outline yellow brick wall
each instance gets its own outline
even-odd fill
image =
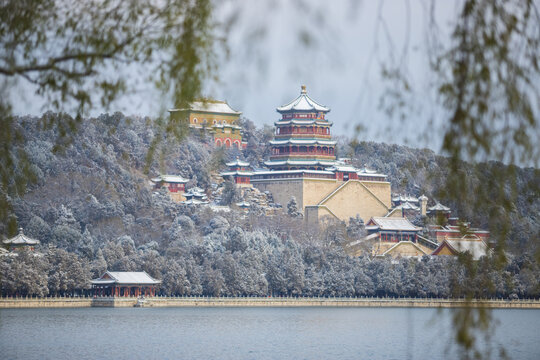
[[[262,182],[252,182],[252,185],[262,191],[270,191],[274,197],[274,201],[281,204],[285,209],[292,196],[296,197],[299,209],[303,209],[307,206],[324,205],[317,208],[311,208],[304,212],[308,222],[320,221],[325,218],[330,217],[346,221],[358,214],[366,223],[373,216],[386,216],[390,203],[390,183],[381,183],[363,182],[355,180],[350,181],[324,202],[320,202],[345,183],[329,179],[276,179]]]
[[[320,204],[325,206],[341,220],[348,221],[350,217],[354,217],[358,215],[367,223],[371,217],[376,217],[385,216],[388,212],[388,208],[363,186],[363,182],[351,180],[330,197]],[[376,188],[378,195],[384,198],[390,197],[390,187],[389,182],[382,186]],[[386,185],[386,194],[383,190]]]
[[[331,193],[343,183],[338,181],[334,179],[305,179],[303,183],[303,206],[317,205],[318,203]]]
[[[425,254],[411,243],[407,242],[401,242],[401,243],[388,253],[387,252],[387,256],[397,257],[400,256],[421,256],[425,255]],[[376,254],[379,255],[383,255],[381,254]],[[396,243],[391,243],[394,244]]]
[[[443,246],[439,253],[436,255],[455,255],[450,249],[447,245]]]
[[[392,211],[392,213],[387,217],[395,218],[399,218],[403,217],[403,213],[401,209],[397,209],[399,210]]]
[[[214,128],[214,138],[223,138],[221,139],[228,138],[229,138],[233,140],[239,139],[237,140],[242,140],[242,137],[239,129],[235,129],[225,128],[227,129],[219,128]]]
[[[219,124],[219,121],[225,122],[229,124],[237,124],[239,117],[238,115],[226,115],[210,113],[196,112],[190,112],[189,119],[190,125],[202,125],[206,119],[206,123],[209,127],[213,125],[213,121],[216,120]],[[195,119],[198,121],[195,123]]]
[[[389,182],[379,182],[365,181],[361,182],[373,193],[385,204],[387,208],[391,208],[391,191]]]

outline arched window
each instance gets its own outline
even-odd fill
[[[232,147],[231,146],[231,141],[230,139],[226,139],[225,142],[225,146],[228,148]]]
[[[198,119],[197,121],[197,118],[193,118],[193,122],[196,123],[197,123]]]
[[[220,139],[216,139],[215,142],[216,146],[217,146],[221,147],[222,145],[222,140]]]

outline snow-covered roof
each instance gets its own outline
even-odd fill
[[[484,241],[477,239],[472,239],[463,237],[465,238],[459,239],[445,239],[442,243],[446,242],[451,248],[457,252],[469,252],[472,256],[474,260],[478,260],[481,257],[487,255],[488,251],[488,247]]]
[[[260,170],[253,173],[253,175],[269,175],[273,174],[277,175],[286,174],[296,174],[301,173],[314,174],[318,174],[333,175],[333,172],[329,171],[319,170],[312,170],[302,169],[300,170]]]
[[[413,196],[409,195],[397,195],[392,197],[392,201],[395,202],[403,202],[416,203],[420,200],[419,199]]]
[[[226,166],[231,167],[246,167],[250,166],[250,163],[248,162],[242,161],[237,157],[234,161],[226,163]]]
[[[187,200],[180,203],[187,204],[197,204],[197,200],[200,203],[206,203],[207,197],[203,189],[202,189],[198,187],[193,187],[188,190],[188,191],[184,193],[184,196]],[[194,200],[191,202],[189,201]]]
[[[447,207],[443,205],[438,202],[433,206],[428,208],[428,211],[437,211],[450,212],[450,208]]]
[[[263,163],[267,166],[279,166],[286,165],[307,166],[311,166],[315,165],[328,166],[334,165],[334,161],[329,161],[307,160],[282,160],[284,161],[276,160],[269,160],[271,161],[266,161]]]
[[[370,221],[374,223],[380,230],[384,230],[407,231],[420,231],[421,228],[414,226],[408,219],[404,218],[380,217],[372,217]]]
[[[3,243],[7,245],[18,246],[31,245],[35,245],[40,244],[40,240],[33,239],[25,235],[24,236],[23,229],[19,227],[19,232],[15,237],[8,239],[4,240]]]
[[[241,176],[252,176],[254,173],[250,171],[232,171],[228,172],[224,172],[220,173],[220,176],[224,177],[225,176],[232,176],[236,175]]]
[[[387,177],[387,175],[379,173],[375,170],[370,169],[365,166],[356,173],[360,176],[364,176],[381,177]]]
[[[294,139],[275,140],[271,140],[270,143],[272,145],[283,145],[287,144],[306,145],[311,145],[315,144],[324,145],[336,145],[337,143],[338,142],[332,140],[312,139],[298,139],[292,138]]]
[[[303,85],[301,88],[301,95],[291,102],[287,104],[277,108],[277,111],[281,113],[283,112],[296,111],[306,111],[329,112],[330,109],[318,103],[312,99],[307,95],[306,87]]]
[[[273,123],[277,126],[282,125],[288,125],[292,124],[299,125],[305,125],[318,124],[328,126],[330,126],[334,124],[330,121],[318,119],[292,119],[288,120],[279,120]]]
[[[419,201],[423,201],[423,200],[427,201],[428,199],[428,197],[423,194],[423,195],[418,198]]]
[[[226,101],[210,100],[203,101],[194,101],[190,106],[189,110],[200,112],[213,113],[227,114],[232,115],[238,115],[242,114],[242,113],[231,108]],[[184,109],[171,109],[168,111],[172,112],[186,110]]]
[[[190,200],[182,201],[181,204],[190,205],[194,205],[207,204],[210,202],[206,201],[202,201],[197,199],[188,199]]]
[[[175,183],[187,183],[189,180],[186,179],[181,176],[177,175],[158,175],[160,176],[151,179],[152,182],[156,183],[160,182]]]
[[[243,208],[249,208],[250,206],[250,204],[248,202],[244,201],[236,203],[237,206]]]
[[[227,124],[212,124],[212,128],[220,128],[218,129],[227,128],[238,129],[242,129],[241,126],[225,123]]]
[[[420,210],[419,207],[418,207],[411,203],[406,201],[407,202],[402,203],[394,209],[411,210],[419,211]]]
[[[205,195],[204,190],[202,188],[198,187],[192,187],[185,193],[188,195]]]
[[[326,170],[330,171],[349,172],[356,172],[359,170],[354,167],[350,165],[341,165],[337,164],[333,166],[326,169]]]
[[[158,284],[162,281],[153,279],[152,277],[145,272],[114,272],[108,271],[97,279],[91,281],[92,283],[97,285],[100,284]]]

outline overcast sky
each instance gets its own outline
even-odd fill
[[[209,82],[205,88],[205,95],[227,102],[261,127],[264,123],[270,125],[278,118],[275,108],[292,100],[300,94],[300,85],[306,85],[309,96],[332,109],[328,117],[334,123],[333,134],[351,136],[356,126],[361,125],[360,139],[413,145],[417,147],[428,146],[438,151],[444,115],[433,105],[435,98],[430,90],[430,75],[426,52],[425,38],[428,25],[430,0],[353,1],[349,0],[311,1],[268,0],[264,1],[231,1],[218,6],[215,15],[217,21],[224,22],[234,14],[239,17],[227,37],[230,56],[219,61],[218,82]],[[413,85],[414,93],[406,95],[405,117],[390,116],[379,107],[381,95],[391,90],[403,93],[381,78],[381,66],[385,64],[402,64]],[[155,115],[164,109],[175,106],[147,86],[139,85],[134,92],[119,99],[109,111],[121,111],[129,115]],[[32,95],[32,90],[25,86],[14,94],[14,113],[39,115],[47,108],[42,99]],[[438,1],[435,14],[443,38],[448,35],[448,29],[456,13],[456,3],[452,1]],[[96,108],[91,115],[100,114],[104,109]],[[427,133],[436,135],[424,138]]]

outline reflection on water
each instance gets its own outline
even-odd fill
[[[103,359],[150,359],[159,358],[182,359],[361,359],[438,359],[455,358],[455,348],[451,346],[450,310],[385,308],[130,308],[126,309],[87,308],[83,309],[0,309],[0,348],[3,359]],[[495,349],[502,345],[510,356],[517,359],[540,359],[537,328],[540,318],[540,310],[494,310],[494,316],[499,322],[492,345]]]

